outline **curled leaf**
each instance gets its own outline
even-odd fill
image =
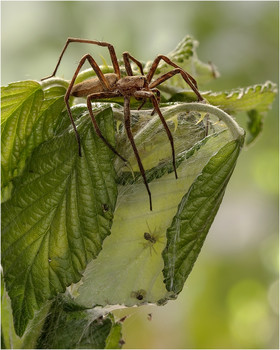
[[[181,291],[186,280],[195,262],[203,244],[209,229],[214,219],[223,197],[225,190],[227,184],[235,166],[241,147],[240,141],[234,140],[228,143],[215,154],[209,161],[203,169],[201,173],[193,183],[179,205],[177,213],[174,217],[171,225],[167,231],[167,244],[165,250],[163,251],[164,267],[163,273],[165,278],[165,283],[168,291],[172,291],[176,295]]]
[[[175,137],[175,149],[189,148],[182,151],[176,157],[178,180],[175,179],[170,158],[170,146],[167,142],[164,129],[157,129],[157,117],[146,124],[147,130],[139,129],[140,134],[136,133],[135,140],[139,146],[140,155],[145,159],[145,147],[141,148],[141,139],[152,139],[154,144],[168,144],[168,160],[160,162],[157,154],[153,158],[153,165],[147,172],[151,183],[149,183],[153,201],[153,213],[148,210],[147,192],[140,178],[122,183],[118,186],[119,195],[111,235],[104,241],[103,248],[97,258],[89,263],[80,284],[73,286],[72,292],[77,303],[89,308],[99,305],[106,307],[110,305],[132,306],[147,303],[162,304],[177,294],[171,289],[166,288],[162,271],[165,267],[165,262],[161,254],[170,238],[166,234],[167,229],[171,226],[177,211],[178,204],[201,173],[206,172],[208,161],[226,144],[232,140],[232,135],[224,126],[219,129],[206,137],[202,136],[200,128],[196,127],[193,119],[193,125],[187,123],[185,133],[188,129],[188,137]],[[216,196],[211,202],[211,193],[206,193],[209,202],[208,213],[214,218],[220,198]],[[179,120],[178,131],[190,116],[191,112],[186,114]],[[164,109],[164,115],[167,120],[172,120],[169,109]],[[236,142],[241,145],[241,134],[238,128],[238,138]],[[193,139],[197,141],[191,148],[188,142]],[[196,108],[207,108],[204,104]],[[223,184],[223,191],[225,191],[226,180]],[[232,168],[228,173],[227,181],[231,173]],[[123,172],[119,172],[119,177],[123,176]],[[206,226],[204,234],[206,235],[208,226]],[[201,199],[198,193],[197,200]],[[201,119],[199,114],[196,119]],[[225,159],[227,154],[225,150]]]

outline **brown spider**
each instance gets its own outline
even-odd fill
[[[59,58],[53,73],[49,76],[42,79],[43,80],[55,76],[63,55],[70,42],[87,43],[107,47],[113,64],[114,73],[103,74],[96,62],[90,54],[84,55],[81,59],[70,83],[64,98],[69,116],[74,129],[79,148],[79,154],[81,157],[81,147],[80,138],[76,128],[69,104],[69,100],[70,96],[83,97],[87,97],[87,105],[96,133],[113,152],[125,162],[127,162],[125,158],[119,154],[113,146],[106,140],[102,134],[94,116],[91,103],[92,100],[105,98],[124,97],[124,124],[126,132],[132,147],[145,185],[149,196],[150,210],[152,210],[152,203],[151,194],[146,177],[144,168],[132,134],[130,122],[130,98],[133,96],[142,102],[138,109],[142,108],[146,100],[150,99],[154,108],[152,115],[155,111],[159,116],[167,134],[171,146],[174,172],[177,180],[177,174],[175,162],[175,154],[173,138],[169,128],[163,116],[159,107],[160,97],[160,92],[156,87],[176,74],[180,74],[197,96],[199,101],[204,101],[198,90],[195,79],[166,56],[162,55],[157,56],[153,62],[148,74],[144,75],[142,64],[127,52],[123,52],[123,59],[127,76],[121,77],[120,69],[114,47],[110,43],[104,42],[74,38],[68,38]],[[87,59],[97,77],[86,80],[73,86],[79,72]],[[171,71],[162,75],[152,82],[152,78],[161,59],[174,68]],[[133,76],[130,60],[134,62],[140,70],[141,75]]]

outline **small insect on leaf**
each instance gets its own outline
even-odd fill
[[[146,240],[154,244],[155,242],[156,244],[156,238],[149,233],[147,232],[145,232],[144,235],[145,240]]]

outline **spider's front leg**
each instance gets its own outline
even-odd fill
[[[152,201],[151,194],[148,183],[146,178],[145,171],[139,153],[137,149],[131,129],[131,125],[130,118],[131,120],[130,109],[130,97],[126,96],[124,96],[124,123],[127,134],[128,137],[133,149],[139,168],[141,174],[146,188],[148,193],[149,197],[150,210],[152,211]]]
[[[160,96],[160,91],[157,89],[151,89],[151,91],[155,93],[158,105],[160,104],[161,94]],[[144,106],[147,101],[147,98],[144,98],[142,102],[138,108],[136,109],[141,110],[143,106]],[[156,111],[155,107],[151,113],[151,115],[152,117],[155,113]]]
[[[175,157],[175,153],[174,142],[172,134],[163,116],[159,107],[158,99],[155,97],[154,92],[158,90],[157,89],[153,89],[149,91],[147,91],[143,90],[134,92],[134,96],[137,97],[146,99],[148,98],[150,99],[154,107],[154,111],[152,112],[156,111],[158,114],[164,127],[170,142],[172,153],[172,157],[173,167],[176,179],[178,178],[176,167]]]
[[[83,56],[79,63],[77,68],[68,87],[68,88],[64,97],[65,102],[69,117],[71,121],[75,134],[78,144],[79,156],[81,156],[81,144],[79,135],[72,115],[69,102],[69,99],[72,93],[72,89],[74,85],[77,76],[79,72],[86,60],[89,62],[96,74],[99,80],[101,85],[104,90],[110,90],[110,85],[94,59],[88,54],[84,56]]]
[[[191,88],[194,91],[198,98],[198,101],[204,101],[204,99],[199,92],[198,89],[196,80],[188,73],[179,66],[170,60],[167,56],[162,55],[158,55],[155,59],[147,75],[147,79],[150,88],[154,88],[160,84],[164,81],[170,78],[174,75],[180,73],[183,78],[186,82]],[[175,69],[170,72],[163,75],[151,83],[152,78],[161,60],[165,61],[168,64],[175,68]]]
[[[126,70],[128,76],[133,76],[133,74],[132,69],[130,64],[130,60],[134,62],[138,67],[142,75],[144,76],[143,66],[142,66],[141,62],[140,62],[135,58],[128,53],[129,52],[124,52],[123,55],[123,59]]]

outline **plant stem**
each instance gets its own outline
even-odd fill
[[[54,86],[61,86],[66,88],[67,89],[69,85],[69,82],[61,78],[55,77],[54,77],[41,81],[40,82],[42,89],[46,89],[51,87]]]

